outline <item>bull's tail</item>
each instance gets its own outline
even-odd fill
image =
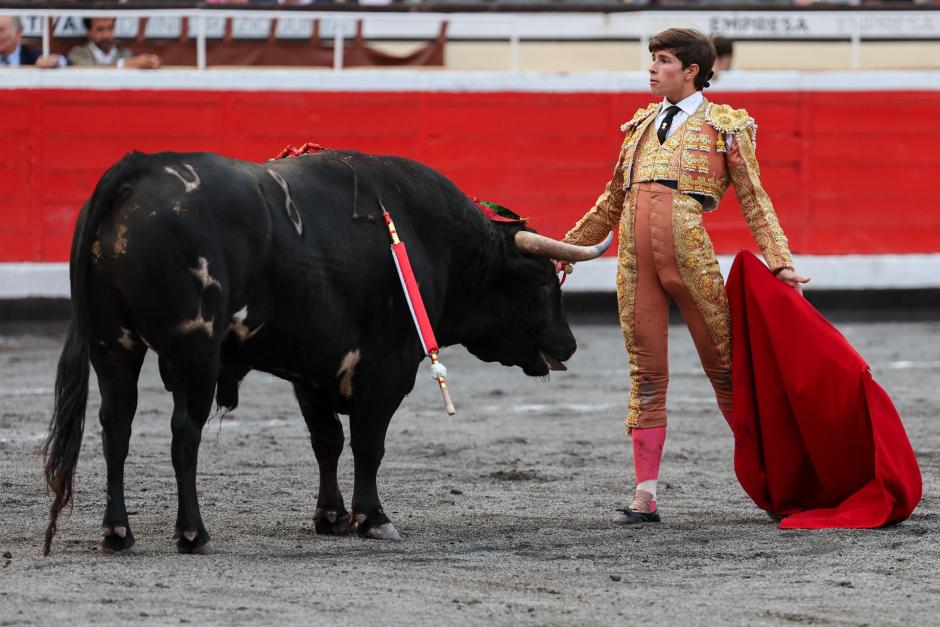
[[[45,535],[44,554],[48,556],[56,530],[59,513],[72,502],[75,470],[78,460],[83,432],[88,391],[89,365],[89,319],[91,312],[88,276],[92,243],[100,226],[117,202],[131,189],[130,182],[144,172],[148,164],[146,156],[139,153],[131,153],[107,171],[99,182],[90,200],[80,211],[75,230],[70,257],[70,273],[72,316],[66,341],[59,360],[55,384],[54,408],[47,436],[42,448],[45,461],[45,476],[48,488],[53,494],[49,521]]]
[[[53,538],[57,530],[57,522],[60,511],[71,502],[73,492],[74,476],[81,445],[88,392],[89,364],[89,352],[87,339],[81,334],[74,316],[58,364],[55,386],[54,410],[48,433],[42,449],[45,459],[45,478],[54,498],[50,508],[49,522],[45,533],[44,556],[49,554]]]

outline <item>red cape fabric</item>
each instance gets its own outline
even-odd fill
[[[784,517],[779,528],[873,528],[907,519],[921,498],[922,482],[918,463],[898,414],[886,392],[873,380],[867,363],[829,322],[794,290],[777,279],[751,252],[743,251],[736,256],[727,283],[732,322],[733,412],[731,426],[735,439],[734,467],[740,484],[759,507]]]

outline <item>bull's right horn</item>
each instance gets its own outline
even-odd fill
[[[602,255],[609,247],[613,239],[612,231],[603,242],[592,246],[575,245],[566,243],[528,231],[518,231],[515,235],[515,244],[520,251],[529,255],[549,258],[563,261],[578,262],[592,260]]]

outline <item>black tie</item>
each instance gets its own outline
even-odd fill
[[[668,131],[676,114],[681,110],[678,106],[673,105],[666,110],[666,114],[657,131],[658,138],[661,144],[665,142]]]

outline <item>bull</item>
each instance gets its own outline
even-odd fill
[[[578,261],[600,256],[611,241],[592,247],[571,246],[539,235],[522,225],[490,222],[449,179],[413,160],[343,151],[326,151],[257,165],[208,153],[130,153],[108,170],[79,214],[70,252],[71,321],[57,370],[53,416],[44,446],[46,480],[53,497],[44,548],[48,555],[60,511],[71,502],[86,408],[90,364],[96,373],[101,397],[100,420],[107,471],[107,501],[103,515],[101,549],[106,552],[124,551],[135,544],[124,500],[124,467],[137,400],[137,380],[147,349],[157,352],[160,375],[173,400],[171,456],[178,487],[177,550],[184,553],[206,553],[210,538],[200,514],[195,482],[201,433],[215,401],[223,412],[237,407],[239,383],[252,368],[290,381],[309,431],[321,481],[314,518],[316,533],[400,539],[379,498],[376,482],[389,421],[414,384],[423,353],[389,253],[389,237],[377,208],[387,206],[409,251],[429,315],[441,346],[461,344],[481,360],[519,367],[529,376],[544,376],[573,355],[577,345],[563,314],[559,287],[550,258]],[[348,414],[354,465],[354,487],[349,514],[337,482],[337,467],[345,436],[337,414]]]

